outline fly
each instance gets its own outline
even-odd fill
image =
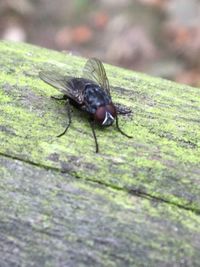
[[[123,114],[129,113],[131,111],[120,111],[117,106],[113,104],[110,92],[109,82],[103,65],[101,61],[97,59],[93,58],[87,61],[85,65],[83,70],[83,74],[84,78],[77,78],[69,76],[63,76],[57,73],[53,72],[43,71],[39,73],[40,78],[45,82],[58,89],[64,94],[61,98],[51,97],[58,100],[67,100],[67,105],[68,123],[65,129],[58,137],[60,137],[66,133],[71,123],[71,115],[70,104],[81,110],[87,112],[90,116],[89,122],[90,124],[95,142],[96,150],[98,154],[99,148],[95,131],[94,124],[96,123],[104,127],[112,125],[115,120],[116,122],[116,126],[119,132],[128,138],[132,138],[132,137],[123,132],[119,126],[118,118],[118,114],[122,113]]]

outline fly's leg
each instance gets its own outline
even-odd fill
[[[68,97],[65,95],[61,96],[63,97],[51,96],[52,100],[53,99],[61,101],[62,100],[67,100],[66,104],[67,108],[68,119],[68,123],[67,126],[63,132],[56,137],[60,137],[64,135],[67,131],[71,123],[71,113],[69,101]]]
[[[130,136],[123,132],[119,126],[118,117],[117,115],[116,117],[116,126],[119,132],[123,135],[129,138],[132,138],[132,136]]]
[[[51,96],[52,99],[58,100],[62,101],[60,100],[67,100],[69,98],[65,95],[61,96],[63,97]]]
[[[89,121],[92,131],[95,142],[96,149],[96,153],[100,152],[99,151],[99,148],[96,135],[94,127],[94,122],[91,118]]]
[[[69,101],[68,99],[66,103],[67,108],[68,122],[68,123],[65,129],[62,133],[57,136],[58,137],[60,137],[64,135],[67,131],[72,121],[71,120],[71,113]]]
[[[117,111],[117,114],[122,115],[124,115],[132,113],[132,111],[127,107],[121,104],[117,103],[115,103],[115,107]]]
[[[115,104],[116,110],[117,110],[117,114],[123,115],[130,114],[131,112],[131,110],[125,106],[124,106],[120,104]],[[130,136],[123,132],[119,126],[118,117],[117,115],[116,117],[116,126],[118,131],[123,135],[129,138],[132,138],[132,136]]]

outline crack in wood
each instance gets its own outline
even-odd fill
[[[106,183],[99,180],[95,180],[87,178],[88,179],[83,179],[86,181],[99,184],[112,189],[120,191],[127,192],[128,194],[154,201],[156,201],[160,203],[164,203],[172,205],[184,210],[191,211],[197,215],[200,215],[200,209],[197,209],[193,208],[170,201],[166,199],[155,196],[138,189],[131,188],[131,189],[120,187],[113,184]],[[46,165],[36,163],[32,161],[20,158],[16,156],[12,156],[8,154],[2,153],[0,151],[0,156],[2,156],[13,160],[17,160],[30,165],[45,169],[46,170],[51,170],[59,173],[62,174],[66,173],[70,174],[77,179],[82,179],[82,177],[78,175],[75,171],[67,172],[62,171],[60,168],[57,168],[49,166],[44,166]]]

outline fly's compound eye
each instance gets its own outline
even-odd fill
[[[102,124],[105,118],[106,110],[106,108],[104,107],[98,107],[97,109],[94,117],[96,122],[100,124]]]
[[[95,114],[95,121],[102,125],[103,126],[108,126],[112,125],[113,122],[116,116],[116,112],[115,108],[113,104],[108,104],[110,105],[103,106],[98,108]]]
[[[106,111],[108,111],[114,119],[116,116],[116,110],[115,106],[111,103],[112,104],[106,105]]]

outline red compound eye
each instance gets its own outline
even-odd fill
[[[104,106],[98,107],[94,116],[95,121],[103,126],[108,126],[112,125],[113,122],[116,116],[116,110],[113,104],[111,102],[111,104]]]
[[[101,106],[103,107],[98,107],[94,116],[95,121],[99,123],[100,124],[102,124],[105,118],[106,110],[105,106]]]
[[[116,116],[116,110],[115,106],[111,103],[112,104],[106,105],[106,111],[110,113],[114,119]]]

